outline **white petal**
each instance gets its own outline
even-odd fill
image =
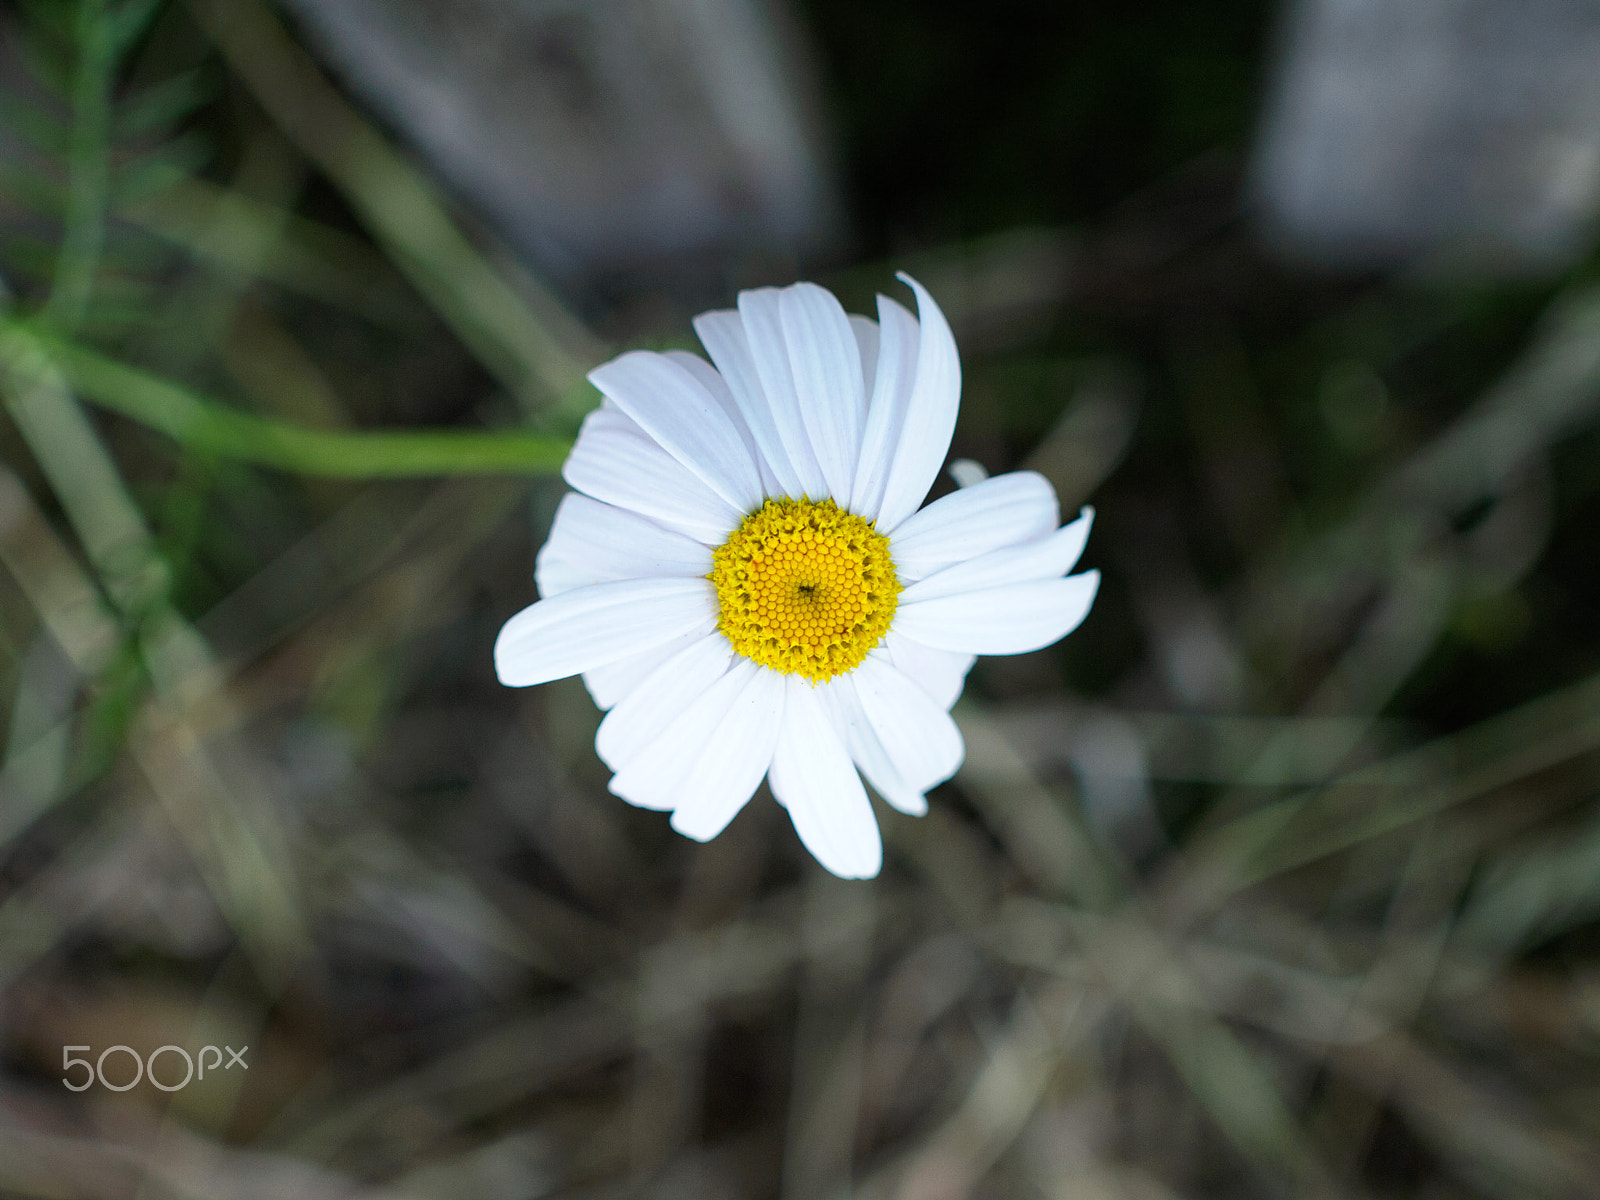
[[[711,546],[722,543],[745,515],[707,487],[624,416],[615,410],[599,409],[586,417],[578,438],[561,472],[567,484],[595,499],[632,511]]]
[[[683,786],[684,798],[674,812],[670,825],[680,833],[703,842],[718,835],[749,800],[770,767],[783,717],[785,694],[782,675],[750,664],[754,669],[723,721],[714,745],[700,757]]]
[[[965,678],[976,660],[973,654],[935,649],[909,638],[893,627],[885,637],[883,648],[896,667],[916,682],[948,711],[961,694]]]
[[[597,754],[615,773],[662,733],[698,696],[729,671],[735,652],[720,632],[699,638],[658,665],[612,708],[600,725],[595,742]]]
[[[1049,646],[1078,626],[1090,610],[1099,582],[1099,571],[1093,570],[1077,575],[943,597],[901,606],[894,618],[896,629],[907,637],[939,649],[989,655],[1023,653]]]
[[[703,690],[684,707],[671,714],[667,725],[652,741],[635,753],[625,769],[616,773],[608,785],[608,790],[637,806],[670,812],[685,798],[680,786],[699,758],[715,751],[722,723],[747,678],[747,672],[737,667]],[[740,668],[754,665],[743,659]]]
[[[772,406],[765,392],[751,352],[743,321],[738,311],[718,310],[700,314],[693,321],[694,328],[729,390],[776,485],[774,494],[798,496],[804,494],[804,486],[779,433]]]
[[[920,793],[952,777],[964,758],[964,743],[955,722],[933,697],[894,666],[881,651],[873,651],[848,677],[877,738],[901,778]]]
[[[717,494],[744,514],[760,506],[763,496],[759,470],[742,433],[715,397],[682,365],[665,356],[647,351],[631,351],[589,372],[587,378],[675,459]]]
[[[949,475],[958,488],[967,488],[987,480],[990,476],[983,464],[971,458],[962,458],[950,461],[947,471]]]
[[[1020,545],[1002,548],[936,572],[905,589],[899,597],[900,604],[911,604],[940,597],[1003,587],[1019,583],[1058,578],[1069,572],[1082,555],[1093,517],[1093,509],[1085,508],[1079,519],[1044,538]]]
[[[723,733],[735,705],[759,666],[744,659],[672,716],[668,726],[612,778],[608,789],[631,803],[648,809],[671,810],[691,797],[690,786],[711,759],[728,753],[742,761],[739,748],[728,745]],[[764,760],[740,803],[753,792],[768,764]]]
[[[843,878],[871,878],[881,869],[882,845],[876,819],[860,779],[817,690],[797,675],[785,676],[785,707],[769,780],[787,810],[804,845],[828,871]]]
[[[1036,540],[1052,533],[1059,525],[1059,508],[1053,487],[1042,475],[1031,471],[1019,471],[996,476],[946,495],[914,514],[895,530],[890,549],[901,582],[911,582],[946,567],[1005,546]]]
[[[878,323],[867,317],[850,313],[848,319],[857,344],[863,380],[863,397],[869,399],[874,383],[880,338]]]
[[[761,477],[762,489],[765,494],[775,494],[777,490],[776,479],[769,464],[761,451],[727,382],[715,368],[698,355],[683,350],[669,350],[664,352],[664,356],[687,370],[718,402],[738,430],[751,458],[756,464]]]
[[[940,309],[923,286],[902,272],[898,277],[912,287],[918,298],[919,344],[915,379],[898,440],[889,462],[889,474],[882,505],[875,517],[880,532],[890,533],[917,510],[935,480],[949,450],[959,405],[961,378],[959,358],[952,333]]]
[[[912,816],[924,816],[927,811],[927,797],[902,778],[878,738],[862,707],[848,674],[834,680],[820,689],[835,721],[844,732],[847,751],[863,776],[885,801],[898,810]]]
[[[831,496],[843,499],[850,493],[859,452],[866,405],[860,351],[843,308],[831,293],[811,283],[797,283],[779,292],[779,310],[803,423]]]
[[[879,346],[862,446],[851,494],[850,510],[872,521],[877,517],[888,481],[890,466],[899,440],[915,379],[919,340],[917,321],[900,304],[882,294],[878,298],[880,321]]]
[[[597,706],[603,710],[612,708],[623,699],[663,662],[690,644],[705,637],[705,633],[689,633],[672,639],[650,649],[586,671],[581,678]]]
[[[690,631],[710,633],[716,622],[716,599],[709,582],[697,579],[644,579],[606,583],[577,589],[536,603],[513,616],[500,631],[493,650],[499,681],[509,686],[527,686],[570,676],[648,649]]]
[[[787,781],[782,778],[782,765],[778,760],[775,753],[774,759],[769,769],[767,779],[770,790],[777,804],[783,808],[787,808]]]
[[[782,451],[792,468],[799,491],[788,493],[795,497],[825,498],[828,494],[827,484],[804,426],[781,318],[779,291],[773,287],[740,292],[738,306],[750,352]]]
[[[535,577],[540,596],[546,599],[577,587],[630,578],[707,576],[712,568],[711,551],[706,545],[658,525],[641,516],[576,493],[568,493],[558,507],[549,536],[536,559]]]

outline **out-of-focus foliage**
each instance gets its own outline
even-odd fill
[[[1581,1196],[1600,1194],[1600,555],[1600,299],[1589,269],[1534,285],[1295,276],[1254,251],[1235,204],[1267,13],[1235,4],[1206,31],[1180,6],[1134,6],[997,35],[994,13],[815,5],[864,245],[895,260],[822,272],[858,311],[905,266],[947,306],[968,378],[956,450],[998,471],[1030,466],[1101,514],[1089,555],[1108,581],[1090,621],[1055,651],[982,662],[959,709],[968,762],[920,821],[880,810],[889,849],[880,880],[848,885],[818,872],[764,792],[718,841],[699,847],[610,796],[591,745],[598,716],[575,680],[515,694],[494,683],[488,650],[499,622],[531,598],[531,556],[562,489],[550,478],[601,343],[464,226],[432,182],[347,103],[257,0],[33,0],[6,12],[1,120],[0,718],[0,1194],[26,1196],[788,1197]],[[216,1072],[178,1092],[62,1089],[61,1047],[249,1045],[250,1071]],[[685,340],[688,316],[645,299],[599,321],[618,344]],[[876,157],[892,129],[909,164],[944,155],[930,183],[887,185]],[[966,105],[988,154],[942,152],[940,113]],[[1017,61],[1008,105],[956,66]],[[1115,102],[1114,62],[1148,71],[1134,114]],[[1040,167],[1039,124],[1072,150]]]

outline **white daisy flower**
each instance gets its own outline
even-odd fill
[[[901,274],[916,296],[920,321],[889,297],[878,296],[879,321],[847,315],[832,293],[811,283],[742,292],[736,310],[705,312],[693,322],[712,363],[688,352],[628,352],[589,374],[606,400],[586,420],[562,474],[575,491],[563,499],[535,570],[540,600],[508,621],[494,645],[498,677],[509,686],[530,686],[579,673],[605,716],[595,739],[598,754],[614,773],[609,789],[634,805],[671,812],[673,829],[704,842],[721,832],[766,778],[809,851],[836,876],[868,878],[880,871],[883,845],[861,776],[896,810],[926,813],[925,792],[955,773],[965,749],[950,712],[976,654],[1020,654],[1052,644],[1082,622],[1097,592],[1098,571],[1069,575],[1090,533],[1091,509],[1062,529],[1054,490],[1042,476],[1026,470],[977,481],[919,510],[948,452],[959,404],[960,366],[949,324],[925,288]]]

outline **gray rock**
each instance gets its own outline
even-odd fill
[[[281,0],[322,55],[368,105],[397,129],[509,244],[568,285],[607,271],[748,252],[803,254],[828,242],[839,211],[807,74],[807,57],[781,12],[757,0]]]
[[[1281,246],[1296,254],[1338,264],[1381,265],[1432,252],[1483,267],[1517,270],[1561,265],[1587,246],[1600,195],[1600,3],[1583,0],[1295,0],[1285,32],[1284,53],[1255,160],[1255,190],[1267,231]]]

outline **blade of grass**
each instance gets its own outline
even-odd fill
[[[1217,1125],[1242,1153],[1267,1172],[1297,1180],[1305,1194],[1330,1195],[1332,1182],[1306,1142],[1264,1063],[1213,1015],[1162,932],[1150,924],[1140,905],[1127,899],[1127,882],[1114,860],[1094,843],[1075,815],[1033,771],[994,720],[969,700],[959,707],[968,754],[958,778],[1017,863],[1045,888],[1082,906],[1062,910],[1068,921],[1080,921],[1081,950],[1134,1018],[1159,1045]],[[1108,918],[1084,909],[1116,914]]]
[[[381,255],[357,238],[237,191],[192,177],[174,184],[159,195],[117,210],[118,218],[227,271],[265,280],[287,290],[363,315],[366,319],[410,331],[417,329],[424,310],[404,288],[403,280]]]
[[[1469,728],[1346,775],[1330,787],[1281,801],[1224,825],[1193,850],[1196,861],[1233,863],[1232,887],[1237,889],[1411,824],[1600,747],[1600,676],[1593,676]]]
[[[54,280],[45,311],[48,320],[68,330],[80,323],[91,297],[105,233],[105,213],[110,184],[111,93],[119,49],[114,22],[106,12],[105,0],[82,0],[77,9],[75,37],[77,54],[72,100],[73,120],[65,230],[58,255]]]
[[[523,280],[527,301],[471,243],[452,220],[437,189],[347,103],[266,6],[251,0],[192,0],[191,9],[235,70],[286,135],[322,170],[421,293],[496,378],[525,403],[540,404],[563,399],[580,387],[586,367],[603,355],[597,341],[551,297]]]
[[[217,690],[216,663],[207,645],[168,603],[169,572],[145,523],[94,428],[52,361],[32,337],[0,324],[0,396],[58,496],[103,587],[118,610],[156,696],[130,737],[134,757],[182,835],[221,907],[250,950],[263,979],[282,983],[310,947],[285,831],[262,773],[246,765],[246,756],[214,755],[190,718],[197,705],[209,704],[214,714],[226,705]],[[66,550],[49,556],[58,563],[71,561]],[[44,594],[47,588],[23,585],[25,594]],[[87,580],[72,590],[93,590]],[[19,503],[27,496],[17,485]]]

